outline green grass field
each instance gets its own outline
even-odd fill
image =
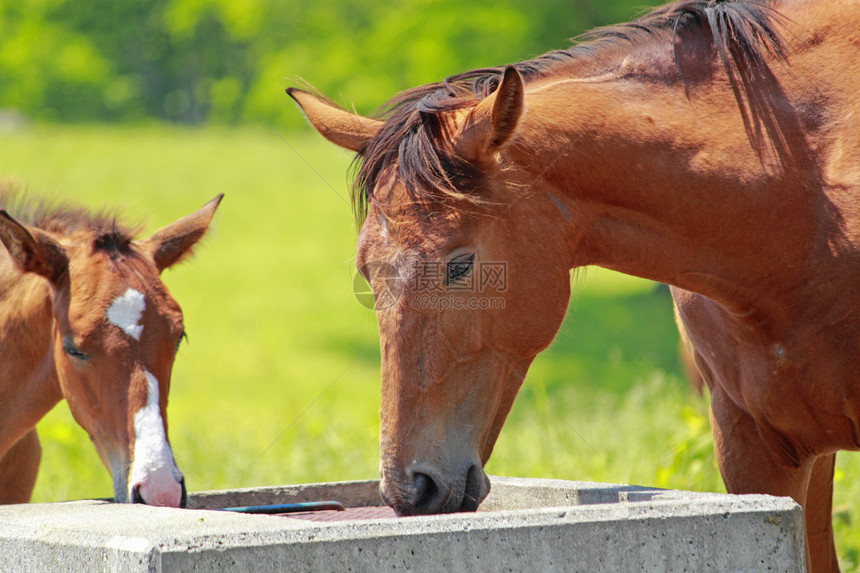
[[[274,130],[186,130],[156,126],[129,128],[85,127],[39,127],[0,136],[0,174],[9,175],[23,189],[96,207],[115,206],[133,222],[144,221],[148,233],[196,209],[219,192],[226,193],[211,233],[190,261],[165,273],[165,281],[185,312],[189,343],[182,346],[174,371],[169,410],[170,438],[190,491],[377,477],[378,387],[379,358],[375,317],[354,300],[352,289],[355,230],[348,200],[347,170],[351,158],[310,132],[279,134]],[[669,295],[651,283],[595,269],[577,274],[568,315],[556,341],[534,363],[486,470],[491,474],[617,482],[708,491],[724,491],[713,458],[706,399],[691,393],[682,377]],[[111,482],[85,435],[62,403],[39,426],[44,452],[34,502],[112,495]],[[844,452],[838,460],[834,514],[843,569],[857,571],[860,555],[860,458]]]

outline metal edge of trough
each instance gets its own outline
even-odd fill
[[[0,507],[0,572],[45,571],[239,571],[250,570],[299,571],[373,571],[386,570],[459,571],[485,570],[608,571],[805,571],[801,509],[790,499],[759,495],[741,496],[687,492],[611,484],[538,479],[493,477],[493,489],[479,512],[406,518],[320,523],[268,516],[242,515],[207,510],[234,504],[276,503],[338,497],[350,507],[380,504],[377,481],[330,483],[198,493],[190,498],[197,511],[113,504],[102,500]]]

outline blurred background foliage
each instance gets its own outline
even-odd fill
[[[527,3],[516,0],[404,0],[387,4],[372,0],[323,0],[305,3],[294,0],[37,0],[0,0],[0,108],[16,111],[29,119],[57,122],[138,122],[152,119],[191,125],[203,124],[274,123],[285,128],[302,124],[302,118],[284,101],[284,88],[303,79],[337,100],[367,114],[396,92],[414,85],[431,82],[468,69],[514,62],[567,46],[571,37],[592,27],[626,20],[648,6],[660,3],[653,0],[535,0]]]

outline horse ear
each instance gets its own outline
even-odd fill
[[[13,218],[4,210],[0,210],[0,239],[19,268],[25,272],[31,272],[42,276],[57,285],[68,269],[68,258],[62,245],[49,234],[36,228],[30,228],[20,223]]]
[[[286,93],[293,98],[300,107],[313,127],[328,140],[337,145],[355,152],[360,152],[381,127],[382,122],[342,110],[307,92],[296,88],[287,88]]]
[[[522,78],[514,66],[507,66],[497,90],[474,107],[456,144],[456,148],[461,155],[473,161],[485,158],[488,153],[494,153],[503,147],[513,136],[524,110],[524,87]]]
[[[215,211],[223,197],[223,194],[219,194],[199,210],[157,231],[148,238],[141,242],[142,246],[150,253],[159,272],[177,263],[190,253],[193,246],[202,238],[209,226]]]

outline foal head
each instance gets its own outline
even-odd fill
[[[532,186],[532,179],[511,160],[523,107],[523,82],[518,73],[510,67],[486,99],[465,96],[442,112],[429,109],[434,103],[432,94],[411,107],[403,107],[384,123],[341,111],[309,93],[289,90],[315,127],[332,142],[360,153],[363,162],[359,177],[366,212],[358,239],[357,266],[375,289],[381,348],[381,468],[383,497],[400,514],[429,513],[476,509],[490,489],[483,469],[532,359],[552,340],[563,319],[570,293],[568,256],[557,220],[564,208]]]
[[[186,493],[183,475],[177,467],[167,437],[165,412],[173,362],[184,331],[181,310],[160,279],[160,272],[181,260],[204,234],[221,199],[220,195],[196,212],[161,229],[145,240],[132,240],[128,233],[117,229],[114,223],[55,225],[53,232],[20,223],[0,210],[0,238],[22,271],[41,275],[49,283],[53,297],[52,358],[61,390],[77,422],[87,431],[102,460],[112,475],[116,501],[176,507],[185,505]]]

